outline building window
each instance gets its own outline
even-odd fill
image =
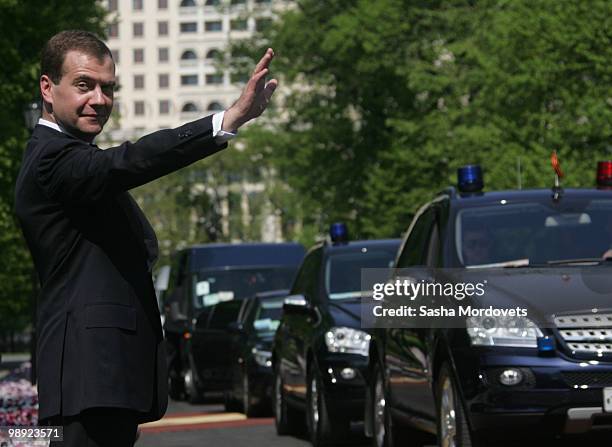
[[[217,32],[222,31],[222,21],[206,21],[205,24],[205,30],[208,32]]]
[[[197,56],[195,52],[191,50],[187,50],[182,53],[181,58],[182,61],[192,60],[196,60],[197,58]]]
[[[192,102],[188,102],[184,104],[181,110],[181,112],[191,113],[200,111],[199,110],[198,107],[193,103]]]
[[[158,0],[158,9],[163,10],[167,9],[168,5],[168,4],[167,0]]]
[[[143,10],[143,0],[132,0],[132,4],[134,12],[135,11],[139,11]]]
[[[206,77],[206,84],[216,85],[224,83],[223,82],[223,74],[217,73],[213,74],[207,74]]]
[[[118,64],[120,60],[120,51],[117,49],[113,49],[115,50],[111,50],[111,54],[114,62],[116,64]]]
[[[161,62],[168,62],[169,58],[169,49],[165,47],[161,47],[163,48],[158,48],[158,61]]]
[[[107,34],[109,38],[115,38],[119,37],[119,24],[117,23],[111,23],[107,28]]]
[[[168,88],[169,86],[169,74],[159,74],[158,77],[158,84],[159,88]]]
[[[198,75],[182,75],[181,78],[181,85],[186,86],[191,86],[198,85]]]
[[[255,0],[256,3],[271,3],[271,0]]]
[[[255,23],[255,27],[256,31],[261,32],[265,31],[265,30],[269,29],[272,23],[272,20],[268,18],[259,18],[261,19],[256,19]]]
[[[158,35],[161,36],[166,36],[169,34],[168,27],[168,22],[166,21],[161,21],[159,22],[158,23]]]
[[[170,101],[168,100],[160,100],[159,103],[159,114],[162,115],[166,115],[170,113]]]
[[[197,32],[197,22],[185,22],[180,24],[180,29],[181,33],[190,33]]]
[[[195,7],[196,5],[196,4],[194,0],[182,0],[180,4],[180,7]]]
[[[206,0],[205,5],[208,6],[216,6],[220,5],[220,0]]]
[[[134,89],[144,89],[145,85],[145,82],[144,75],[138,74],[140,75],[134,75]]]
[[[108,10],[109,12],[113,12],[117,11],[118,7],[118,0],[109,0],[108,3]]]
[[[248,29],[248,23],[246,19],[236,19],[230,21],[230,29],[234,31],[244,31]]]
[[[134,49],[133,52],[133,62],[136,63],[143,63],[144,61],[144,49]]]
[[[231,5],[241,5],[246,4],[246,0],[231,0]]]
[[[223,111],[224,109],[224,108],[219,102],[215,101],[214,101],[210,103],[207,108],[208,111]]]
[[[142,37],[144,34],[144,24],[141,22],[136,22],[134,23],[133,24],[133,37]]]
[[[206,55],[206,59],[215,59],[219,57],[221,53],[220,52],[220,51],[216,49],[212,49],[208,51]]]
[[[145,113],[145,106],[144,101],[135,101],[134,104],[134,114],[137,116],[143,116]]]

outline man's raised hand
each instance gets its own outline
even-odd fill
[[[274,57],[274,51],[269,47],[264,55],[257,64],[249,80],[245,86],[241,95],[238,99],[225,113],[222,125],[222,130],[231,132],[235,132],[238,128],[248,121],[261,115],[268,105],[272,95],[278,84],[277,79],[272,79],[266,82],[266,76],[269,71],[269,67],[270,63]]]

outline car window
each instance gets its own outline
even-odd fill
[[[455,220],[455,246],[458,259],[466,266],[485,266],[493,264],[521,261],[531,264],[538,264],[575,259],[601,258],[612,245],[612,200],[562,199],[559,203],[534,202],[530,203],[503,204],[499,203],[458,210]]]
[[[309,253],[304,260],[299,270],[298,274],[291,290],[291,294],[302,294],[308,299],[313,299],[317,292],[317,287],[320,268],[321,254],[321,249],[319,248]]]
[[[428,244],[435,219],[435,212],[433,208],[429,208],[418,216],[402,248],[402,252],[398,258],[397,267],[402,268],[417,266],[422,266],[426,264],[428,251]]]
[[[361,277],[362,269],[371,268],[388,268],[392,266],[395,256],[395,247],[384,248],[374,247],[358,247],[353,251],[330,254],[325,265],[325,283],[328,296],[332,300],[336,299],[357,298],[361,297],[362,293]]]
[[[211,316],[210,316],[208,328],[212,329],[226,329],[229,323],[237,320],[238,315],[242,303],[238,301],[223,303],[218,305],[214,308]]]

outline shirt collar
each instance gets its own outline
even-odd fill
[[[38,123],[40,125],[42,125],[51,128],[55,130],[73,137],[79,139],[79,138],[71,134],[57,124],[57,123],[43,119],[44,118],[39,118]],[[90,142],[87,143],[93,146],[94,146],[94,142],[88,143]]]

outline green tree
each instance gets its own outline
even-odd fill
[[[75,28],[85,29],[102,34],[103,29],[104,11],[96,0],[87,0],[76,2],[51,2],[39,0],[0,0],[0,63],[4,69],[0,72],[0,167],[0,250],[4,267],[0,271],[0,340],[21,330],[29,323],[33,282],[31,260],[12,211],[14,203],[14,186],[28,135],[23,116],[23,107],[37,97],[40,52],[46,40],[60,30]]]
[[[606,0],[549,2],[545,0],[441,0],[429,2],[398,0],[354,1],[332,0],[300,0],[256,45],[238,45],[235,50],[260,52],[263,46],[271,45],[277,53],[274,70],[290,88],[283,104],[287,111],[268,134],[268,158],[299,201],[305,202],[311,225],[321,232],[332,219],[349,220],[355,235],[369,237],[398,236],[408,225],[418,205],[455,180],[456,168],[467,163],[481,163],[485,169],[487,188],[550,187],[553,177],[549,162],[551,150],[557,149],[567,174],[566,185],[592,186],[596,160],[609,157],[611,125],[610,88],[612,46],[610,42],[612,3]]]

